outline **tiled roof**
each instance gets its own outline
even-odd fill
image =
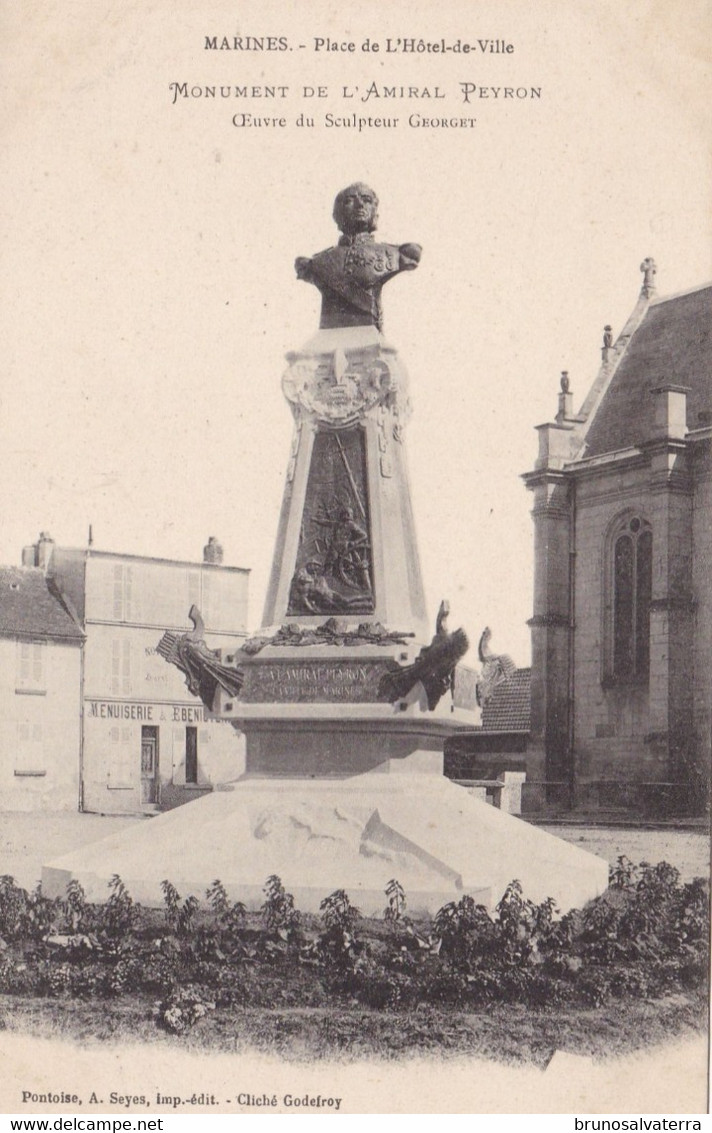
[[[506,681],[497,687],[492,696],[482,709],[481,729],[485,731],[510,732],[528,732],[530,728],[531,668],[520,668]]]
[[[83,636],[81,628],[72,616],[59,595],[40,568],[0,566],[0,634],[34,635],[80,641]]]
[[[666,383],[689,387],[687,399],[687,424],[689,429],[700,428],[699,414],[712,408],[712,284],[688,293],[651,303],[640,325],[633,335],[587,432],[585,457],[597,456],[635,446],[651,437],[654,401],[650,391]]]

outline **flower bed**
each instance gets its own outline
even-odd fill
[[[681,992],[703,995],[708,972],[709,888],[700,878],[681,885],[677,871],[667,864],[634,866],[622,857],[613,869],[606,894],[559,919],[551,899],[535,906],[513,880],[492,915],[467,896],[444,906],[430,922],[412,921],[407,913],[407,896],[395,878],[386,887],[383,920],[362,918],[346,892],[339,889],[324,899],[320,918],[300,914],[278,877],[268,878],[261,913],[248,914],[242,904],[230,902],[221,881],[214,881],[201,903],[193,895],[184,899],[168,880],[163,883],[164,909],[152,911],[136,905],[119,877],[113,877],[105,904],[89,904],[79,884],[71,883],[63,900],[48,901],[37,891],[29,893],[8,877],[0,878],[0,992],[10,996],[109,1000],[130,995],[144,1002],[156,1026],[178,1035],[190,1030],[213,1011],[232,1008],[278,1009],[335,1007],[395,1011],[444,1006],[466,1011],[503,1005],[581,1007],[657,999]]]

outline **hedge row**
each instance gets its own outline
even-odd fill
[[[559,918],[552,899],[537,905],[526,898],[518,881],[511,882],[493,914],[467,896],[443,906],[429,922],[413,921],[407,914],[407,896],[395,878],[386,888],[383,920],[363,918],[343,889],[323,899],[320,918],[299,913],[278,876],[269,877],[264,889],[265,899],[259,914],[248,914],[241,902],[230,902],[222,882],[215,880],[202,903],[192,896],[183,899],[169,880],[163,882],[164,909],[150,910],[135,904],[119,876],[113,876],[105,904],[90,904],[78,882],[70,882],[64,899],[52,901],[18,887],[10,876],[0,877],[0,992],[17,995],[106,998],[129,994],[147,996],[158,1024],[172,1031],[183,1032],[212,1009],[240,1004],[264,1007],[321,1006],[333,1002],[394,1009],[434,1002],[469,1009],[496,1003],[601,1005],[613,999],[650,998],[681,991],[704,991],[708,970],[709,888],[701,878],[681,885],[678,872],[666,863],[635,866],[620,857],[605,895]]]

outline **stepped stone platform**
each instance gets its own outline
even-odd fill
[[[404,886],[410,914],[435,913],[443,904],[468,894],[492,910],[511,880],[519,879],[528,898],[537,902],[553,896],[561,913],[582,905],[605,890],[608,880],[607,862],[474,798],[430,767],[433,753],[417,752],[405,759],[389,760],[372,771],[346,779],[289,779],[243,778],[199,800],[47,863],[42,872],[42,891],[48,897],[63,896],[71,878],[81,882],[90,901],[105,901],[111,876],[118,873],[135,899],[149,906],[162,905],[161,880],[170,879],[184,898],[189,893],[201,898],[214,879],[221,879],[231,897],[256,910],[264,902],[263,887],[268,876],[277,874],[302,911],[317,913],[323,897],[342,887],[365,915],[381,916],[386,903],[385,886],[394,877]]]

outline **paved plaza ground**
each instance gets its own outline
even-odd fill
[[[151,822],[154,818],[104,816],[92,814],[39,813],[7,813],[0,815],[0,874],[11,874],[23,887],[32,888],[40,878],[42,864],[81,846],[120,832],[138,823]],[[553,824],[541,828],[584,849],[597,854],[614,864],[620,854],[636,864],[645,861],[653,864],[665,860],[678,869],[684,882],[695,876],[710,876],[710,842],[704,829],[677,829],[668,825],[655,829],[635,827]]]

